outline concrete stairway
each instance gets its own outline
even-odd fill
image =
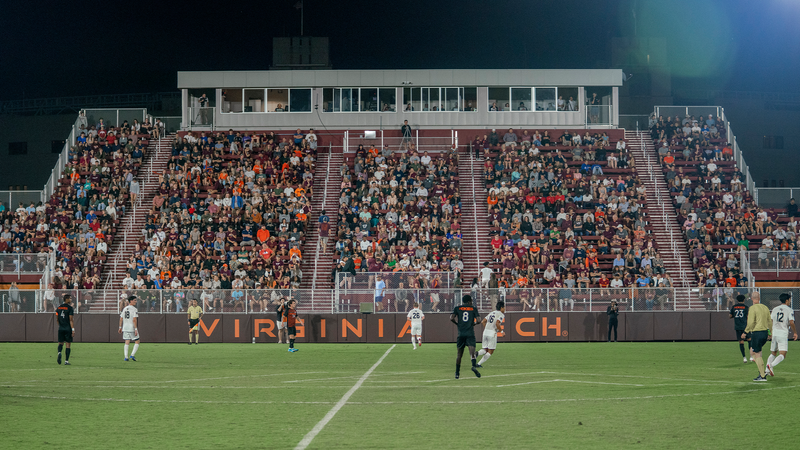
[[[481,177],[483,160],[474,158],[470,151],[466,150],[459,153],[459,190],[462,202],[462,218],[461,222],[463,235],[462,259],[464,264],[464,271],[462,275],[462,287],[468,289],[473,278],[478,277],[484,262],[490,260],[491,248],[489,233],[488,210],[486,201],[487,191]]]
[[[674,287],[689,287],[695,285],[695,276],[684,238],[677,221],[677,214],[670,195],[653,143],[645,133],[630,131],[625,131],[625,137],[631,154],[635,160],[637,172],[647,191],[647,200],[648,220],[653,229],[653,233],[658,250],[663,258],[666,270],[673,280]],[[705,308],[697,300],[693,301],[688,295],[688,290],[682,289],[675,299],[677,309],[684,309]]]
[[[125,276],[127,261],[133,253],[135,245],[141,236],[141,231],[145,225],[147,214],[158,187],[158,175],[167,169],[171,154],[171,144],[175,135],[168,135],[161,139],[151,141],[145,153],[142,165],[136,177],[140,184],[140,193],[135,206],[128,203],[126,207],[128,212],[123,218],[119,226],[119,232],[110,248],[105,266],[103,288],[107,290],[123,288],[121,282]],[[100,311],[117,310],[116,298],[95,299],[90,308],[91,311]]]
[[[343,153],[331,153],[329,148],[327,152],[320,151],[317,157],[314,181],[314,194],[312,198],[312,211],[309,215],[309,225],[306,231],[302,266],[303,278],[301,284],[301,293],[298,306],[299,310],[311,310],[320,311],[332,308],[332,297],[330,293],[333,288],[330,275],[334,262],[334,254],[335,236],[338,220],[338,202],[342,178],[340,170],[344,160]],[[324,209],[330,220],[330,227],[328,245],[323,253],[319,248],[319,215]]]

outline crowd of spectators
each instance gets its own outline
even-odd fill
[[[482,137],[477,135],[471,146],[482,150],[485,157],[483,175],[488,195],[487,201],[492,257],[472,284],[478,289],[493,288],[519,295],[524,310],[541,308],[542,297],[531,294],[526,288],[558,288],[558,307],[574,308],[574,296],[579,298],[591,287],[600,287],[602,297],[620,293],[614,289],[631,286],[666,288],[673,284],[666,272],[663,261],[650,234],[646,214],[646,190],[636,174],[635,163],[624,140],[612,140],[607,133],[566,130],[552,137],[550,131],[516,132],[511,128],[501,136],[495,131]]]
[[[275,133],[213,132],[188,133],[176,135],[168,168],[158,176],[158,190],[150,205],[145,228],[127,265],[127,275],[120,287],[130,290],[165,290],[163,294],[144,302],[143,310],[181,311],[189,300],[197,300],[207,312],[245,310],[246,300],[250,310],[265,311],[271,301],[290,295],[300,287],[302,254],[311,206],[317,139],[313,129],[304,134],[299,128],[294,134],[281,136]],[[247,295],[244,290],[258,290]]]
[[[94,289],[101,286],[104,262],[121,217],[125,213],[131,182],[135,177],[147,149],[148,140],[152,135],[149,123],[141,126],[124,122],[118,126],[106,123],[104,119],[90,125],[82,114],[79,120],[79,135],[68,153],[68,162],[52,196],[46,203],[19,204],[16,208],[0,205],[0,253],[54,253],[56,260],[51,289]]]
[[[422,289],[435,290],[440,287],[441,279],[435,272],[453,272],[458,285],[464,266],[462,260],[463,236],[461,230],[461,197],[458,186],[458,154],[454,149],[437,152],[418,152],[412,148],[407,152],[395,154],[387,145],[381,149],[359,146],[351,165],[346,161],[340,169],[343,178],[339,200],[335,250],[338,263],[333,273],[334,280],[340,272],[344,274],[340,279],[343,287],[352,287],[349,277],[359,272],[405,272],[407,276],[391,278],[401,280],[385,289]]]
[[[765,266],[772,251],[781,250],[786,252],[776,262],[786,267],[799,267],[800,263],[796,255],[797,241],[797,206],[793,199],[786,209],[787,217],[778,217],[779,211],[759,208],[746,188],[746,178],[734,160],[733,149],[727,141],[726,128],[721,118],[710,115],[706,117],[651,117],[650,134],[656,148],[671,195],[678,212],[678,223],[682,229],[696,274],[697,286],[718,289],[714,298],[724,297],[726,304],[732,303],[736,286],[745,286],[748,281],[739,263],[739,250],[758,250],[758,265]]]

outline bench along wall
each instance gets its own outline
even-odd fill
[[[619,320],[619,341],[670,341],[735,340],[733,322],[726,312],[634,312],[621,314]],[[334,343],[338,342],[403,343],[409,340],[409,327],[404,314],[300,314],[297,342]],[[500,338],[501,342],[605,341],[608,329],[606,314],[598,312],[572,312],[568,313],[507,313],[504,333]],[[254,337],[258,343],[276,342],[275,314],[206,314],[201,321],[201,341],[216,343],[250,343]],[[57,326],[54,314],[12,313],[0,315],[0,342],[56,342]],[[139,317],[141,342],[186,342],[188,329],[186,316],[182,314],[143,314]],[[118,316],[103,314],[80,314],[75,316],[75,342],[119,342],[122,338],[118,333]],[[451,343],[455,341],[457,331],[455,325],[449,322],[449,314],[429,313],[423,323],[423,342]],[[482,327],[476,326],[476,335],[479,341]]]

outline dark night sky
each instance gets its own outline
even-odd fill
[[[459,1],[305,0],[305,35],[331,37],[331,60],[335,69],[453,68],[611,68],[610,38],[633,33],[632,9],[636,11],[638,36],[668,38],[672,74],[683,79],[705,81],[706,85],[728,89],[800,93],[800,0],[616,0],[531,0]],[[45,0],[38,2],[5,2],[0,21],[0,86],[0,100],[109,93],[174,91],[177,70],[266,70],[271,62],[271,37],[299,35],[300,12],[292,6],[298,0],[269,0],[250,4],[246,2],[134,2],[94,1],[70,2]]]

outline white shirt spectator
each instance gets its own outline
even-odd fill
[[[733,202],[733,197],[731,193],[727,192],[723,195],[722,199],[723,201],[726,205],[731,205]]]
[[[763,246],[769,249],[772,249],[774,242],[772,238],[768,235],[762,241],[762,246]]]
[[[155,267],[151,267],[147,272],[147,274],[150,280],[156,280],[159,276],[159,272],[157,268]]]
[[[716,170],[718,166],[712,161],[707,165],[707,169],[709,173],[716,171]]]
[[[775,230],[772,233],[776,240],[785,240],[787,237],[786,231],[781,227],[780,227]]]
[[[431,158],[429,155],[425,154],[420,159],[421,164],[426,166],[430,164],[431,162]]]
[[[421,197],[427,197],[428,195],[428,191],[424,186],[420,186],[416,191],[416,196]]]
[[[122,282],[124,289],[132,289],[134,285],[134,279],[130,277],[129,273],[123,280]]]

